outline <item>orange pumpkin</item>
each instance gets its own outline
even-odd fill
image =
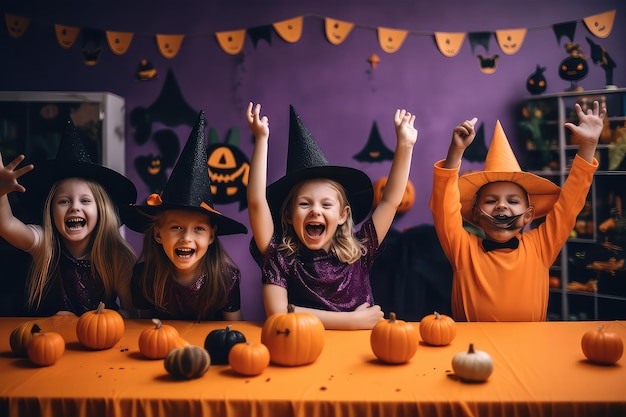
[[[621,357],[623,353],[623,343],[620,337],[616,333],[605,331],[604,326],[600,326],[595,330],[591,330],[585,333],[582,338],[581,343],[582,350],[585,356],[589,361],[600,364],[615,364]]]
[[[96,350],[108,349],[114,346],[123,336],[125,327],[123,318],[117,311],[105,308],[105,304],[101,301],[96,310],[89,311],[82,314],[79,318],[76,325],[76,332],[79,342],[85,347]]]
[[[16,355],[22,357],[28,357],[27,350],[28,346],[32,339],[34,333],[40,332],[40,327],[36,323],[32,321],[28,321],[21,324],[12,331],[10,335],[10,343],[11,351]]]
[[[439,346],[444,346],[453,341],[456,335],[456,322],[451,317],[439,313],[435,311],[434,314],[426,315],[420,322],[419,328],[421,337],[424,342],[430,345]]]
[[[410,210],[414,204],[415,194],[414,186],[410,180],[408,180],[405,189],[402,200],[396,211],[399,213],[404,213]],[[373,183],[374,193],[374,200],[373,204],[375,208],[379,204],[382,199],[382,195],[386,184],[389,177],[382,177]]]
[[[325,329],[321,320],[312,314],[299,312],[295,312],[295,307],[290,304],[287,313],[276,313],[267,318],[262,328],[261,341],[269,350],[271,362],[286,366],[296,366],[308,364],[314,362],[322,352],[325,341]]]
[[[249,342],[239,343],[232,346],[228,356],[228,361],[232,369],[236,372],[243,375],[254,376],[261,374],[268,366],[270,362],[270,354],[268,349],[263,343]]]
[[[371,331],[370,342],[372,350],[378,359],[386,363],[395,364],[399,364],[407,362],[413,357],[417,350],[419,336],[416,328],[410,323],[397,319],[395,313],[391,312],[388,320],[384,320],[377,323]]]
[[[57,362],[62,356],[65,350],[65,342],[63,338],[60,334],[53,332],[49,332],[45,333],[41,332],[35,332],[32,339],[29,344],[27,350],[28,357],[32,362],[41,366],[50,366]]]
[[[176,328],[172,326],[162,323],[158,318],[152,318],[154,326],[144,329],[140,334],[138,341],[140,352],[146,357],[152,359],[164,359],[170,351],[174,349],[183,347],[189,344],[185,340],[181,338]]]

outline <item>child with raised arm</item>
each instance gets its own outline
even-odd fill
[[[369,329],[385,317],[380,306],[375,304],[369,279],[370,269],[379,252],[379,247],[388,232],[404,193],[410,169],[413,147],[417,139],[417,130],[413,127],[415,116],[404,110],[397,110],[394,117],[397,139],[395,155],[381,202],[357,232],[354,226],[368,217],[372,206],[373,192],[371,180],[363,171],[347,167],[331,166],[315,140],[291,106],[287,168],[287,174],[266,188],[269,123],[268,118],[260,115],[260,106],[249,103],[246,114],[247,123],[256,138],[247,193],[250,222],[253,234],[250,250],[262,270],[264,304],[267,316],[286,311],[289,303],[295,305],[295,310],[309,312],[319,317],[327,329]]]
[[[606,108],[600,109],[597,101],[585,114],[577,103],[575,109],[580,124],[566,123],[579,146],[569,174],[561,189],[549,180],[521,170],[501,126],[498,121],[484,165],[484,171],[468,173],[459,177],[461,159],[465,150],[474,140],[476,118],[466,121],[455,127],[446,159],[436,163],[434,167],[434,180],[430,204],[438,237],[453,269],[452,309],[454,318],[459,321],[546,321],[549,290],[549,270],[573,229],[578,214],[583,208],[597,165],[594,155],[606,114]],[[485,239],[463,229],[463,219],[484,231]],[[532,220],[545,217],[545,221],[538,227],[521,233]]]
[[[226,252],[218,236],[242,233],[247,233],[247,228],[242,224],[219,213],[213,206],[210,179],[208,171],[204,112],[201,112],[162,192],[150,196],[145,205],[134,206],[127,217],[127,227],[144,234],[142,254],[134,272],[131,285],[133,300],[139,317],[184,320],[242,320],[240,305],[240,270]]]
[[[101,301],[110,309],[131,309],[132,305],[129,283],[136,256],[121,234],[118,207],[135,203],[137,193],[134,184],[124,176],[106,167],[93,163],[73,123],[69,120],[63,134],[55,160],[44,161],[35,168],[31,165],[16,169],[25,157],[21,155],[5,167],[0,160],[0,236],[15,247],[31,254],[33,261],[27,282],[27,307],[36,315],[73,314],[78,315],[97,308]],[[11,191],[25,192],[33,209],[43,209],[43,225],[26,224],[14,216],[7,195]],[[22,186],[16,181],[22,176]]]

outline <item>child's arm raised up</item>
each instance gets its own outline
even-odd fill
[[[261,105],[250,102],[247,108],[246,115],[246,119],[250,128],[255,137],[255,144],[251,160],[251,164],[247,194],[249,218],[252,231],[255,242],[261,254],[265,254],[274,233],[274,225],[268,202],[266,197],[267,175],[267,165],[269,130],[269,121],[267,116],[260,117],[260,111]]]
[[[461,160],[465,150],[474,140],[476,134],[474,127],[478,119],[474,118],[471,120],[466,120],[454,128],[451,142],[446,159],[442,168],[453,169],[460,167]]]
[[[0,236],[13,246],[19,249],[24,250],[30,249],[34,242],[35,237],[32,230],[20,220],[14,217],[7,194],[14,191],[19,192],[25,192],[24,187],[17,182],[17,179],[33,169],[33,165],[29,165],[16,169],[17,167],[24,159],[23,155],[18,156],[5,167],[0,154]]]
[[[403,109],[397,109],[395,113],[394,119],[397,141],[394,157],[388,178],[380,202],[372,214],[372,219],[375,227],[379,242],[382,242],[390,227],[396,214],[398,207],[402,201],[408,179],[412,157],[413,148],[417,140],[418,132],[414,126],[415,116]]]
[[[577,139],[576,141],[579,143],[577,154],[590,163],[592,163],[603,126],[603,121],[606,116],[607,111],[605,107],[600,109],[598,101],[593,101],[593,108],[588,109],[586,114],[577,102],[574,108],[579,119],[579,126],[572,123],[565,123],[565,127],[569,129]]]

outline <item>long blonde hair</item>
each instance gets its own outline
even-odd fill
[[[82,179],[89,187],[93,194],[97,207],[98,218],[97,223],[90,237],[90,252],[89,256],[92,273],[102,281],[107,300],[113,296],[122,279],[129,279],[135,260],[135,252],[122,236],[119,229],[121,224],[117,210],[105,189],[99,183],[86,179]],[[62,180],[53,184],[45,201],[43,215],[43,233],[42,240],[33,253],[33,262],[27,287],[28,294],[27,303],[28,307],[38,309],[47,289],[48,283],[59,273],[58,269],[62,248],[62,243],[59,233],[53,223],[52,206],[54,197]]]
[[[227,303],[231,281],[232,273],[237,267],[226,252],[218,237],[216,235],[214,240],[209,246],[200,265],[201,270],[198,276],[205,275],[206,280],[201,290],[200,302],[196,307],[199,321],[222,309]],[[166,284],[174,272],[174,267],[161,245],[154,239],[154,230],[160,223],[162,216],[157,214],[144,234],[143,241],[143,248],[141,258],[144,264],[141,280],[144,298],[160,310],[166,310],[165,301]]]
[[[359,260],[361,256],[367,253],[367,249],[365,245],[355,237],[354,232],[355,227],[350,206],[345,189],[342,185],[335,181],[327,179],[327,184],[337,191],[339,201],[340,205],[339,209],[342,210],[347,207],[349,212],[346,220],[342,225],[338,225],[335,233],[332,238],[331,243],[330,252],[335,254],[340,261],[346,263],[351,264]],[[287,222],[292,216],[293,206],[298,193],[302,187],[309,180],[305,180],[295,185],[287,195],[281,207],[280,217],[281,221],[282,231],[281,243],[278,247],[278,251],[284,251],[289,256],[296,254],[303,245],[295,233],[293,226]]]

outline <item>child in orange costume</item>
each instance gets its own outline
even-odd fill
[[[569,236],[578,214],[584,205],[597,165],[594,155],[607,110],[594,101],[593,108],[585,112],[576,104],[579,125],[565,123],[577,140],[579,147],[567,179],[561,189],[549,180],[521,170],[499,122],[496,126],[493,139],[485,161],[484,171],[458,176],[462,155],[475,137],[474,125],[477,119],[467,120],[455,127],[446,160],[435,163],[433,188],[430,205],[439,239],[454,271],[452,298],[453,317],[459,321],[545,321],[547,311],[549,269]],[[466,231],[463,226],[463,219],[484,230],[485,239]],[[545,221],[539,227],[523,233],[523,229],[534,219],[544,217]]]

